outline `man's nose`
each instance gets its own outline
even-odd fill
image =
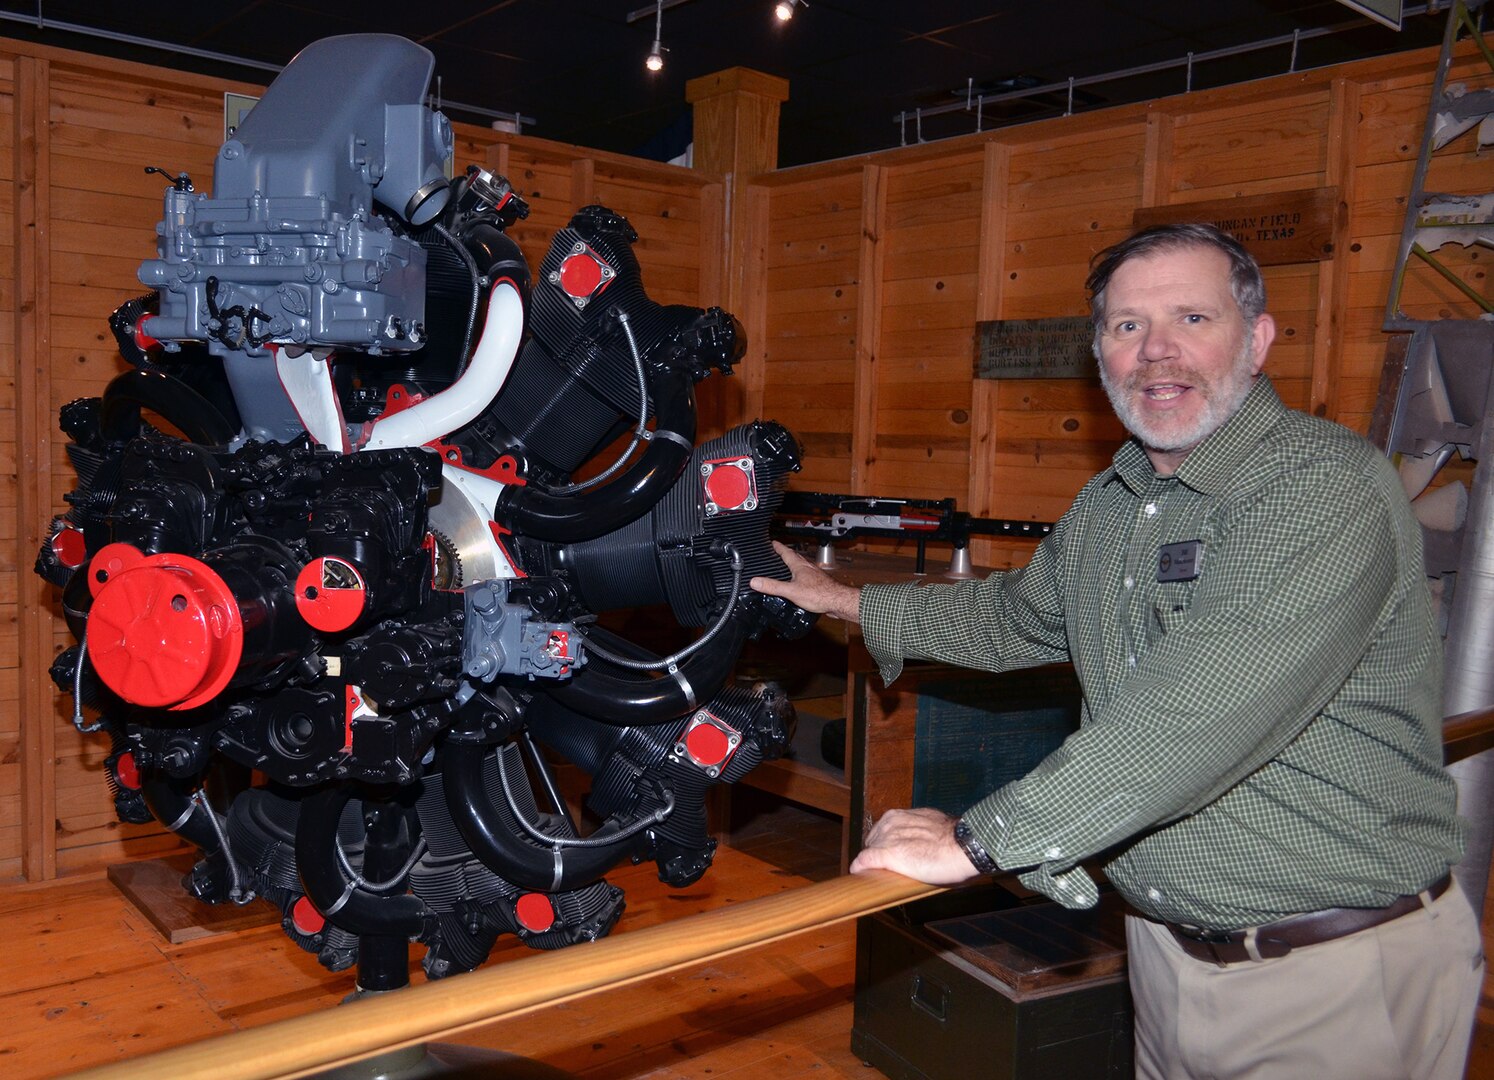
[[[1164,323],[1148,325],[1143,334],[1137,353],[1138,360],[1152,362],[1171,359],[1177,356],[1177,342],[1171,327]]]

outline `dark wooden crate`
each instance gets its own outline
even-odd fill
[[[1108,895],[1094,912],[1072,912],[1053,904],[1021,905],[954,918],[935,918],[924,923],[902,911],[865,918],[858,923],[856,992],[851,1050],[894,1080],[967,1080],[973,1073],[992,1080],[1051,1080],[1057,1078],[1124,1080],[1132,1076],[1132,1021],[1124,968],[1124,940],[1119,899]]]

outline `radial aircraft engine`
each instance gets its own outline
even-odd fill
[[[620,862],[653,860],[663,882],[685,887],[711,865],[705,795],[786,749],[794,713],[778,687],[732,680],[743,643],[766,632],[794,638],[810,629],[806,612],[748,589],[750,575],[788,577],[766,534],[800,450],[782,426],[760,421],[699,441],[694,386],[713,372],[727,376],[745,348],[739,323],[720,309],[657,304],[646,295],[630,222],[603,206],[585,206],[555,236],[534,276],[509,230],[528,210],[506,180],[475,167],[448,179],[454,139],[448,119],[424,104],[434,65],[427,50],[398,36],[354,35],[315,42],[292,61],[217,153],[211,195],[168,172],[155,256],[138,273],[150,291],[109,318],[127,368],[99,396],[65,405],[60,417],[78,482],[39,557],[37,571],[57,585],[76,642],[52,669],[80,727],[111,739],[106,773],[123,821],[160,822],[202,851],[184,885],[206,903],[272,901],[289,936],[333,971],[357,964],[360,988],[377,991],[404,983],[408,942],[422,943],[429,978],[475,968],[503,933],[545,950],[604,936],[622,913],[623,894],[603,876]],[[618,633],[619,612],[679,624],[662,650],[652,634]],[[558,762],[591,778],[581,819],[563,798]]]

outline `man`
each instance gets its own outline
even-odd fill
[[[1131,436],[1021,569],[961,585],[844,587],[786,549],[792,581],[753,580],[753,587],[859,624],[887,682],[911,656],[994,670],[1072,660],[1084,692],[1082,727],[1028,775],[974,804],[957,821],[929,808],[890,812],[875,824],[851,870],[889,869],[933,883],[952,884],[1000,868],[1070,908],[1094,905],[1098,887],[1081,862],[1095,857],[1137,915],[1126,920],[1139,1077],[1461,1078],[1482,971],[1478,926],[1462,890],[1447,885],[1462,845],[1452,782],[1440,766],[1440,647],[1423,571],[1420,536],[1393,468],[1370,444],[1342,427],[1286,409],[1261,371],[1275,334],[1258,265],[1238,243],[1206,225],[1146,229],[1100,255],[1088,282],[1102,383]]]

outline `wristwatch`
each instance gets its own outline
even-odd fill
[[[953,836],[977,871],[983,874],[992,874],[999,871],[999,866],[977,839],[967,822],[962,817],[954,825]]]

